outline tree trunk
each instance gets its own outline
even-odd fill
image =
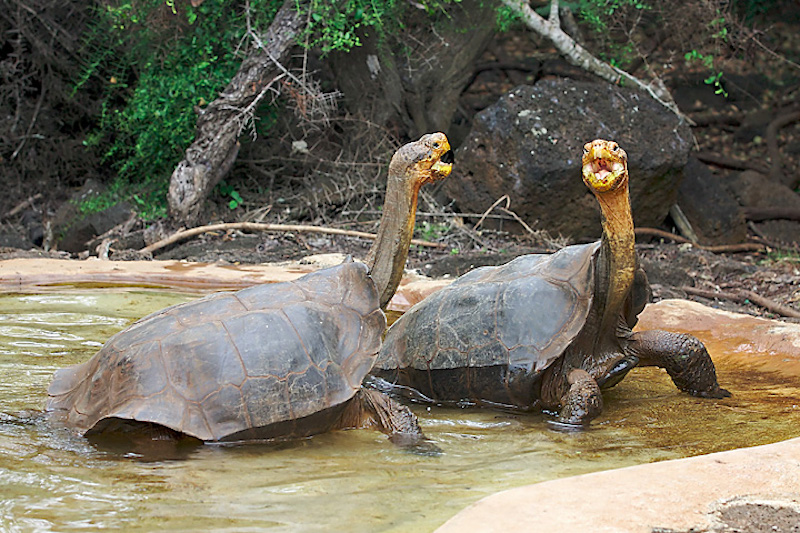
[[[331,62],[339,88],[350,111],[380,126],[401,126],[401,136],[412,139],[434,131],[444,131],[454,141],[450,129],[460,95],[472,76],[475,61],[481,55],[495,31],[494,3],[477,0],[465,0],[448,5],[446,13],[433,17],[423,10],[409,7],[410,13],[403,18],[405,28],[397,35],[389,35],[381,38],[376,35],[361,36],[363,45],[348,52],[331,55]]]
[[[253,49],[251,53],[243,62],[237,73],[219,97],[198,113],[196,139],[186,151],[184,159],[178,164],[171,177],[168,195],[170,225],[192,227],[201,223],[202,206],[208,194],[232,167],[239,150],[238,138],[247,122],[251,107],[260,100],[285,71],[279,64],[285,60],[304,22],[294,8],[295,0],[286,0],[262,39],[264,46]]]

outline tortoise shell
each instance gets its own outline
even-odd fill
[[[114,336],[88,362],[57,371],[49,390],[48,411],[62,410],[68,424],[87,434],[105,429],[112,423],[129,420],[156,424],[208,441],[300,436],[327,430],[336,423],[339,411],[355,394],[378,353],[386,319],[379,306],[376,288],[364,264],[349,262],[283,283],[259,285],[233,293],[221,293],[152,313]]]
[[[595,256],[600,248],[600,241],[591,244],[571,246],[552,254],[534,254],[522,256],[500,266],[478,268],[420,302],[398,320],[388,331],[373,371],[378,376],[413,387],[432,400],[457,400],[461,398],[481,398],[502,404],[529,406],[535,401],[536,385],[542,374],[564,351],[583,328],[593,300],[594,290]]]

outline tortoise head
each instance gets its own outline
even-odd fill
[[[420,186],[426,183],[437,181],[446,177],[451,173],[454,160],[453,154],[448,140],[444,133],[439,132],[424,135],[417,141],[406,144],[395,153],[390,164],[390,175],[400,175],[412,180],[415,184]]]
[[[582,174],[584,183],[595,193],[602,193],[615,190],[627,182],[628,178],[627,161],[627,154],[616,142],[598,139],[584,145],[584,150],[582,160]]]

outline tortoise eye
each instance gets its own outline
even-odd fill
[[[616,144],[614,143],[610,145],[610,149],[614,152],[616,152],[619,150],[619,146]]]
[[[438,149],[440,147],[440,143],[438,142],[434,142],[432,146],[433,146],[434,149]]]

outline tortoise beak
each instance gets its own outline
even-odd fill
[[[595,145],[590,148],[589,153],[585,155],[583,159],[584,163],[582,169],[583,179],[586,184],[598,192],[605,192],[616,189],[624,180],[626,173],[626,169],[624,163],[607,150],[605,146],[599,146]]]
[[[435,179],[442,179],[446,177],[451,173],[454,160],[454,156],[452,150],[447,150],[431,168],[435,175]]]

